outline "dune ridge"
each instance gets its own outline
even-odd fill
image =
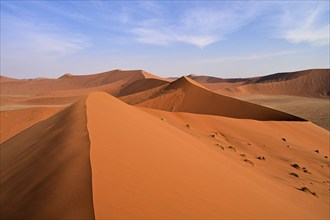
[[[148,100],[142,102],[136,105],[140,106],[175,112],[186,112],[204,114],[216,115],[228,117],[239,118],[262,120],[275,120],[298,121],[304,121],[304,119],[282,112],[261,106],[221,95],[211,91],[189,78],[184,76],[172,82],[153,95],[153,97]]]
[[[328,159],[321,158],[328,148],[326,137],[328,133],[309,122],[284,121],[261,121],[229,118],[213,115],[206,115],[163,111],[131,106],[104,92],[95,92],[47,119],[32,126],[1,144],[1,218],[27,219],[31,218],[62,219],[193,218],[299,218],[328,218],[329,193],[326,184],[321,183],[326,176],[325,167]],[[305,164],[312,173],[300,173],[300,179],[293,179],[288,174],[291,168],[290,161]],[[297,189],[311,181],[314,185],[308,185],[313,193],[315,188],[317,197]],[[239,159],[244,151],[256,165],[251,165]],[[267,163],[251,159],[261,152],[267,157]],[[317,145],[320,153],[313,152],[313,145]],[[284,157],[281,151],[292,152]],[[219,143],[227,148],[221,151]],[[290,143],[290,148],[281,145]],[[274,156],[267,151],[275,151]],[[282,140],[284,133],[287,140]],[[283,146],[285,150],[277,149]],[[191,123],[191,127],[184,124]]]
[[[31,126],[38,122],[39,122],[48,118],[52,115],[64,108],[60,107],[33,107],[35,108],[19,109],[18,110],[2,111],[0,113],[0,125],[1,129],[0,132],[0,143],[1,143]]]
[[[319,200],[317,201],[312,198],[307,199],[306,195],[293,188],[287,188],[286,184],[274,188],[271,178],[266,178],[233,161],[215,149],[198,140],[195,136],[161,120],[124,103],[104,93],[92,93],[87,100],[88,127],[91,143],[91,163],[93,172],[93,194],[96,219],[140,218],[196,218],[200,219],[215,218],[310,218],[327,216],[327,205]],[[169,115],[177,113],[165,112]],[[306,129],[312,124],[307,123]],[[291,128],[295,127],[292,123]],[[254,126],[258,126],[257,122]]]
[[[1,144],[1,193],[0,197],[1,207],[1,219],[94,219],[94,214],[92,198],[91,171],[89,156],[89,140],[87,128],[87,122],[85,100],[81,100],[46,120],[38,123],[13,137]]]
[[[242,78],[225,79],[214,77],[190,75],[189,77],[210,89],[218,93],[231,96],[240,95],[290,95],[306,97],[328,98],[330,95],[330,69],[309,69],[300,71],[277,73],[260,77]]]

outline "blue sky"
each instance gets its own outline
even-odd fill
[[[1,74],[11,77],[21,78],[44,77],[58,77],[64,73],[81,74],[95,73],[113,69],[143,69],[154,74],[166,77],[190,74],[209,75],[221,77],[244,77],[311,68],[329,68],[329,1],[186,1],[95,1],[1,1]]]

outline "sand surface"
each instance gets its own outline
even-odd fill
[[[36,108],[29,108],[17,110],[5,111],[0,111],[0,143],[1,143],[19,133],[25,129],[39,122],[48,118],[62,109],[64,107],[38,107]]]
[[[208,116],[183,113],[172,113],[145,109],[158,117],[152,116],[103,93],[97,93],[88,97],[87,102],[88,127],[91,143],[91,158],[95,217],[100,219],[115,218],[262,218],[303,218],[328,217],[328,183],[318,183],[327,179],[328,164],[321,155],[315,155],[313,146],[318,147],[322,154],[327,153],[328,147],[327,132],[308,122],[259,122],[251,120],[230,119],[216,116]],[[288,174],[295,169],[290,166],[290,161],[302,164],[315,174],[305,175],[299,172],[302,176],[296,180]],[[319,198],[295,189],[306,184],[311,190],[318,189]],[[244,153],[255,165],[244,162],[239,155]],[[260,154],[265,155],[267,161],[259,161],[254,157]],[[307,128],[310,132],[303,140],[299,137]],[[191,128],[187,128],[183,121],[190,122]],[[283,143],[282,136],[288,138],[288,143]],[[212,132],[217,132],[217,137],[211,137]],[[227,147],[235,146],[237,152]],[[217,143],[225,147],[222,151]],[[303,157],[298,161],[297,153]],[[291,144],[290,149],[284,144]],[[197,129],[196,133],[190,130]],[[160,118],[165,117],[166,122]]]
[[[0,202],[1,206],[1,219],[196,219],[329,219],[330,165],[329,158],[330,132],[304,119],[324,121],[329,117],[329,103],[325,78],[328,70],[310,70],[243,79],[221,79],[213,77],[192,76],[169,80],[158,77],[141,70],[128,71],[114,70],[102,73],[83,76],[66,74],[56,79],[42,79],[20,80],[1,76],[0,116],[1,184]],[[298,89],[298,85],[302,86],[311,81],[308,94]],[[280,88],[286,91],[284,95],[276,93]]]
[[[299,117],[304,118],[330,131],[330,99],[324,99],[308,97],[291,96],[277,95],[278,96],[272,95],[249,95],[247,96],[235,96],[235,98],[261,105],[275,109],[295,115]]]
[[[39,123],[27,129],[1,144],[1,192],[0,199],[2,219],[94,219],[94,214],[92,196],[91,173],[89,150],[90,144],[87,129],[85,99],[67,108],[46,120]]]

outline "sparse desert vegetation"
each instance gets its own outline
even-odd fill
[[[255,158],[257,158],[257,159],[261,160],[265,160],[267,159],[263,156],[259,156]]]
[[[225,148],[223,146],[217,143],[216,142],[216,146],[222,149],[223,151]]]
[[[299,175],[293,172],[289,173],[289,175],[293,176],[297,178],[299,178]]]
[[[330,219],[329,150],[330,110],[329,28],[330,2],[324,0],[238,1],[156,1],[81,0],[75,1],[26,1],[0,0],[0,48],[0,220],[65,220],[166,219]],[[132,67],[139,69],[120,69]]]
[[[254,165],[254,163],[250,160],[246,158],[243,160],[243,161],[252,165],[253,167]]]
[[[313,192],[308,188],[304,186],[300,188],[297,188],[298,190],[309,193],[315,196],[316,196],[318,195],[314,192]]]
[[[300,169],[300,168],[299,164],[295,163],[294,163],[290,165],[296,169]]]
[[[231,146],[228,146],[228,149],[232,150],[236,152],[237,151],[235,147]]]

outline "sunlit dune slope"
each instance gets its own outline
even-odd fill
[[[318,200],[291,187],[276,186],[272,180],[235,162],[212,146],[207,146],[204,141],[158,118],[153,117],[139,110],[103,93],[93,93],[87,100],[88,127],[91,143],[91,161],[93,177],[93,193],[95,214],[96,218],[212,218],[264,218],[268,217],[277,218],[311,217],[327,215],[327,205]],[[245,121],[245,128],[263,129],[263,125],[273,132],[278,132],[282,129],[280,125],[285,122],[277,122],[279,125],[272,129],[270,122],[261,122]],[[239,129],[241,120],[231,119]],[[312,126],[311,130],[319,129],[308,122],[306,128]],[[287,131],[299,125],[289,124]],[[240,136],[233,130],[232,135]],[[326,148],[323,142],[322,150]],[[304,198],[310,202],[305,203]],[[254,141],[262,142],[262,139]],[[168,112],[166,114],[177,114]]]

